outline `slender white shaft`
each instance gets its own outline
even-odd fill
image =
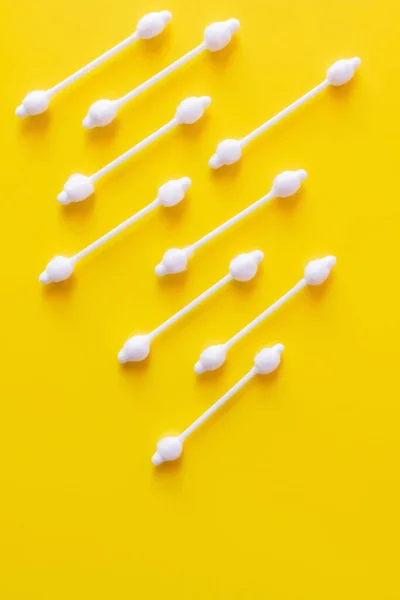
[[[161,71],[134,89],[116,101],[117,106],[120,107],[162,79],[188,62],[207,48],[206,44],[203,42],[188,53],[184,55]]]
[[[256,375],[257,371],[255,367],[254,367],[243,377],[227,392],[217,401],[210,407],[184,431],[178,436],[180,441],[182,442],[198,428],[233,396],[242,388]]]
[[[226,284],[233,279],[232,275],[228,274],[212,286],[183,308],[174,315],[168,319],[162,324],[152,331],[148,336],[152,339],[164,331],[184,316],[201,303]]]
[[[160,204],[158,198],[157,199],[114,228],[70,258],[71,262],[75,263],[79,260],[93,251],[124,230],[137,221],[145,215],[150,212]]]
[[[242,147],[246,145],[256,137],[274,125],[292,112],[313,97],[326,88],[329,84],[328,80],[324,80],[324,81],[308,92],[280,112],[249,134],[240,140],[240,143]]]
[[[96,181],[109,172],[124,162],[132,156],[137,153],[167,132],[175,127],[179,122],[174,118],[168,123],[150,135],[104,167],[91,176],[90,178],[92,182]]]
[[[242,219],[246,217],[258,208],[262,206],[269,201],[276,197],[276,195],[272,189],[270,192],[257,201],[252,204],[230,219],[189,246],[186,250],[193,252],[200,247],[204,245],[209,241],[217,236],[238,222]]]
[[[49,95],[51,96],[60,91],[86,74],[94,69],[101,64],[138,39],[138,35],[135,31],[133,34],[86,65],[48,90]]]
[[[292,288],[279,299],[270,306],[246,326],[225,343],[224,347],[226,350],[230,348],[238,341],[251,331],[265,319],[292,297],[298,292],[306,286],[306,280],[303,278]]]

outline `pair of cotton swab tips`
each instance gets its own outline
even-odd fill
[[[155,267],[155,272],[158,276],[162,276],[179,273],[187,269],[188,261],[193,255],[195,251],[264,205],[274,198],[286,198],[295,194],[299,189],[302,182],[307,176],[306,171],[302,169],[295,171],[286,171],[275,177],[272,188],[267,194],[219,226],[190,245],[182,249],[177,248],[173,248],[166,251],[160,263]]]
[[[241,139],[227,139],[219,143],[214,154],[209,161],[209,166],[214,169],[218,169],[224,165],[230,165],[240,160],[242,155],[242,151],[244,147],[258,136],[277,123],[330,85],[336,87],[343,85],[351,80],[356,70],[361,63],[361,59],[357,57],[349,59],[343,59],[336,62],[328,69],[325,80],[263,124]]]
[[[229,274],[223,278],[182,309],[150,333],[145,335],[136,335],[127,340],[117,357],[121,363],[142,361],[150,354],[150,344],[154,338],[164,331],[227,283],[233,279],[240,281],[247,281],[253,278],[257,272],[258,263],[263,259],[263,253],[258,250],[248,254],[239,255],[230,264]],[[225,362],[227,351],[240,339],[252,330],[268,316],[292,297],[306,285],[314,286],[321,285],[328,277],[332,268],[336,263],[336,259],[333,255],[309,262],[305,267],[304,276],[295,286],[244,328],[235,335],[225,344],[214,345],[204,350],[195,366],[196,373],[201,373],[218,369]]]
[[[213,52],[219,51],[226,47],[231,40],[233,34],[236,33],[240,25],[238,19],[230,19],[226,21],[214,23],[205,28],[204,35],[204,41],[193,49],[152,77],[140,85],[117,100],[102,99],[95,102],[89,109],[87,114],[82,123],[85,128],[91,129],[97,127],[104,127],[111,123],[116,117],[119,109],[161,80],[181,67],[206,50]]]
[[[173,461],[179,458],[182,454],[184,441],[201,426],[251,380],[258,374],[263,375],[271,373],[278,368],[281,358],[281,354],[284,349],[283,344],[277,344],[271,348],[265,348],[254,357],[254,365],[250,371],[243,377],[227,392],[179,435],[165,437],[158,442],[156,451],[152,458],[152,463],[157,466],[165,462]]]
[[[118,358],[121,363],[143,361],[149,354],[152,340],[190,312],[196,307],[220,289],[233,280],[240,282],[246,282],[252,279],[257,274],[259,264],[263,259],[264,255],[260,250],[256,250],[247,254],[241,254],[232,260],[229,267],[229,273],[222,278],[192,301],[148,334],[142,335],[136,335],[128,339],[119,353]]]
[[[192,124],[198,121],[203,115],[206,109],[211,104],[211,98],[207,96],[202,97],[191,97],[186,99],[179,104],[176,110],[175,117],[166,124],[94,174],[90,176],[86,176],[81,174],[75,174],[71,175],[65,184],[62,192],[58,195],[57,200],[64,205],[76,202],[80,202],[86,199],[94,193],[94,183],[124,162],[139,152],[160,137],[180,124]]]
[[[45,270],[40,274],[39,281],[45,284],[62,282],[67,279],[73,274],[75,265],[78,261],[97,249],[155,209],[161,206],[168,208],[176,205],[182,201],[186,191],[191,186],[191,181],[189,177],[184,177],[177,180],[172,180],[166,183],[159,188],[157,198],[149,204],[89,245],[71,257],[57,256],[48,263]]]
[[[172,14],[165,9],[164,11],[149,13],[139,20],[135,32],[127,38],[94,60],[48,90],[38,90],[29,93],[15,111],[18,117],[34,116],[45,112],[48,108],[52,97],[59,92],[85,75],[90,72],[113,56],[139,39],[150,39],[159,35],[164,29],[166,25],[172,18]]]

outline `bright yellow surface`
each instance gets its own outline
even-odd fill
[[[3,600],[156,599],[392,600],[400,598],[399,283],[399,3],[394,0],[281,0],[277,2],[233,0],[171,1],[165,6],[149,1],[3,0],[0,38],[3,61],[1,101],[2,163],[2,357],[0,431],[1,471],[0,514],[0,595]],[[87,134],[80,124],[88,106],[97,98],[121,95],[200,42],[205,24],[235,15],[243,25],[232,46],[219,55],[204,55],[127,106],[114,126]],[[115,354],[129,334],[153,328],[224,274],[232,255],[258,247],[266,252],[262,274],[249,286],[229,286],[154,343],[151,360],[136,368],[120,368]],[[64,209],[54,200],[72,171],[90,174],[170,119],[183,97],[205,94],[214,98],[206,118],[193,127],[177,129],[98,185],[95,199]],[[185,276],[158,282],[152,270],[168,247],[188,244],[269,190],[274,175],[289,168],[305,168],[310,175],[297,199],[272,203],[198,253]],[[54,100],[49,114],[21,122],[12,113],[27,91],[50,86],[129,34],[144,13],[166,7],[175,15],[167,30],[156,41],[139,43]],[[168,432],[180,431],[250,368],[255,351],[278,340],[286,345],[282,367],[275,376],[252,382],[231,407],[187,441],[182,462],[157,470],[149,462],[158,439]],[[192,177],[194,183],[182,207],[153,213],[102,252],[85,260],[69,283],[44,289],[36,279],[53,254],[72,254],[155,198],[157,187],[172,177]],[[224,371],[196,380],[192,367],[202,347],[215,340],[225,340],[299,279],[306,261],[331,252],[339,258],[333,277],[322,289],[306,290],[234,348]],[[358,55],[364,62],[349,86],[328,90],[248,147],[240,166],[212,174],[206,164],[218,141],[226,137],[241,137],[322,80],[327,67],[338,58]]]

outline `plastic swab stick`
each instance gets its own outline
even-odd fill
[[[187,176],[177,180],[172,180],[166,183],[159,188],[157,197],[155,200],[94,242],[70,258],[62,256],[57,256],[50,261],[46,267],[45,271],[40,274],[39,281],[45,284],[53,282],[57,283],[68,279],[73,273],[75,264],[81,259],[104,244],[147,214],[159,206],[169,207],[174,206],[183,200],[185,192],[191,184],[191,180]]]
[[[161,263],[156,266],[155,273],[159,276],[179,273],[187,269],[188,264],[188,260],[194,253],[199,248],[253,212],[273,199],[278,197],[283,198],[289,197],[297,192],[300,187],[302,181],[306,178],[307,174],[305,170],[298,170],[296,171],[286,171],[275,177],[272,188],[266,195],[246,208],[236,215],[186,248],[181,249],[173,248],[166,251],[162,259]]]
[[[178,125],[183,124],[192,124],[199,120],[203,115],[205,110],[211,103],[211,98],[207,96],[201,97],[190,97],[181,102],[177,108],[174,118],[166,124],[94,174],[90,176],[86,176],[81,174],[75,174],[71,175],[65,184],[62,192],[58,195],[57,200],[64,205],[74,202],[79,202],[84,200],[90,196],[94,191],[94,183],[99,179],[139,152],[160,137]]]
[[[245,137],[239,140],[227,139],[219,143],[216,149],[216,153],[209,159],[209,167],[216,169],[224,165],[230,165],[240,160],[243,148],[256,137],[277,123],[282,119],[330,85],[337,87],[347,83],[353,76],[356,69],[361,63],[360,58],[356,58],[339,60],[328,69],[326,79],[303,96],[291,104]]]
[[[241,379],[237,383],[178,436],[165,437],[157,443],[157,450],[152,459],[152,463],[157,466],[164,462],[176,460],[181,456],[183,448],[183,442],[207,420],[215,413],[257,374],[269,374],[278,368],[281,358],[281,354],[284,349],[283,344],[277,344],[270,348],[265,348],[256,355],[254,359],[254,365],[250,371]]]
[[[171,13],[167,10],[159,12],[155,12],[145,15],[138,23],[135,32],[127,38],[115,46],[50,89],[34,91],[28,94],[17,108],[15,112],[16,116],[21,117],[31,116],[40,114],[46,111],[49,105],[51,99],[54,95],[79,79],[134,42],[139,39],[149,39],[155,37],[161,33],[172,17]]]
[[[239,255],[231,261],[229,268],[229,273],[191,302],[151,332],[151,333],[143,335],[136,335],[128,339],[119,353],[118,358],[121,363],[143,361],[149,354],[151,341],[205,300],[229,282],[233,280],[242,282],[251,280],[256,275],[259,263],[263,260],[263,254],[260,250],[256,250],[250,253]]]
[[[231,42],[232,34],[236,33],[240,25],[238,19],[231,19],[226,21],[214,23],[206,28],[204,34],[204,41],[199,45],[143,83],[117,100],[102,99],[95,102],[89,109],[87,114],[82,123],[85,128],[89,129],[106,126],[114,120],[119,109],[143,92],[187,63],[196,56],[207,50],[214,52],[221,50]]]
[[[240,331],[224,344],[214,345],[207,347],[201,354],[199,360],[195,366],[195,373],[200,374],[206,371],[212,371],[216,370],[224,364],[227,352],[233,345],[251,331],[275,311],[307,285],[315,286],[320,285],[328,278],[331,270],[336,263],[336,258],[333,256],[328,256],[321,259],[313,260],[306,265],[304,272],[304,277],[292,288]]]

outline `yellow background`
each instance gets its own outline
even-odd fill
[[[103,0],[3,0],[1,24],[2,243],[0,451],[2,455],[0,505],[0,596],[6,600],[119,599],[148,598],[316,600],[399,599],[400,476],[399,395],[399,118],[399,3],[394,0],[282,0],[275,2],[232,0],[114,2]],[[266,253],[261,275],[249,286],[229,286],[155,342],[148,363],[123,369],[115,358],[122,343],[134,332],[150,330],[223,275],[233,255],[259,247]],[[128,105],[113,126],[87,134],[80,123],[93,100],[118,97],[199,43],[206,24],[233,16],[243,25],[225,52],[203,55]],[[170,119],[179,101],[188,96],[206,94],[214,98],[205,118],[195,126],[178,128],[98,184],[95,198],[62,209],[55,197],[73,171],[90,174]],[[187,441],[181,462],[155,470],[149,462],[159,437],[184,428],[250,368],[255,351],[278,340],[285,344],[284,361],[277,375],[253,381],[225,412]],[[276,173],[291,168],[304,168],[310,174],[297,198],[273,202],[196,254],[186,275],[159,282],[152,270],[167,248],[189,243],[267,192]],[[72,281],[43,288],[36,279],[52,255],[74,253],[156,197],[158,187],[168,179],[189,175],[194,183],[181,207],[154,212],[102,251],[79,264]],[[323,288],[306,290],[234,348],[223,371],[196,380],[192,367],[204,345],[225,340],[296,282],[309,259],[333,253],[339,258],[333,276]],[[21,121],[14,116],[15,108],[29,90],[49,87],[131,33],[143,13],[164,8],[172,10],[173,19],[159,39],[136,44],[54,99],[47,115]],[[327,90],[248,147],[240,165],[213,174],[206,164],[220,139],[243,136],[325,78],[326,68],[337,59],[357,55],[364,60],[353,81],[343,88]]]

